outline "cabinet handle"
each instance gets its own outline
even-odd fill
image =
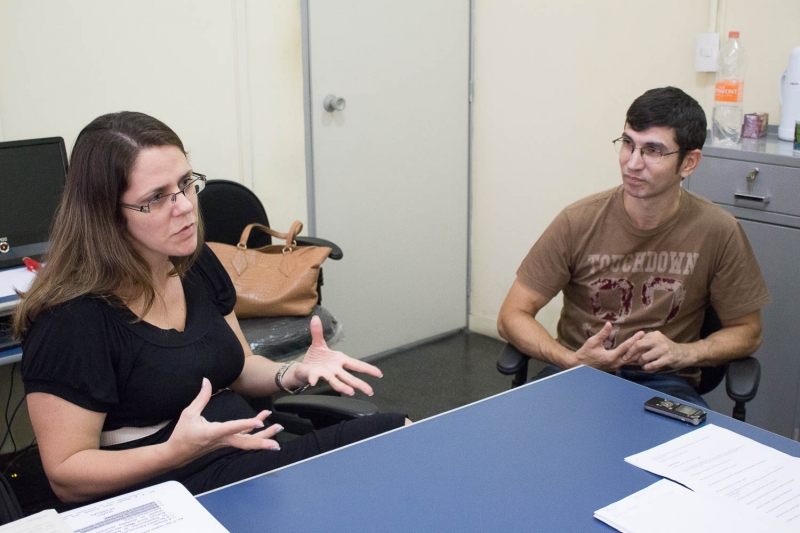
[[[762,196],[744,193],[734,193],[735,199],[753,201],[764,203],[769,203],[771,199],[771,195],[764,195]]]

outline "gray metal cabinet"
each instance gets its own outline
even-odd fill
[[[791,143],[778,141],[773,130],[765,140],[745,139],[743,145],[735,148],[713,147],[708,141],[703,150],[703,159],[697,169],[684,183],[684,187],[719,204],[737,218],[745,231],[757,257],[773,302],[762,310],[763,326],[763,343],[756,355],[762,366],[762,377],[757,397],[747,408],[747,422],[795,440],[800,440],[800,156],[793,156]],[[729,414],[733,406],[722,385],[705,397],[713,410]]]

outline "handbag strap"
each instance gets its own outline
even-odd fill
[[[248,224],[244,229],[241,235],[237,248],[242,249],[247,249],[247,244],[251,231],[255,228],[276,238],[286,241],[285,251],[292,251],[292,246],[296,246],[295,237],[302,231],[303,225],[300,221],[295,221],[291,226],[288,233],[281,233],[261,224],[255,223]]]

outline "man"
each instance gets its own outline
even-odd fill
[[[529,251],[499,313],[498,333],[528,356],[550,363],[537,378],[582,364],[606,371],[696,404],[707,405],[691,386],[699,381],[699,367],[717,365],[755,353],[761,342],[760,308],[770,302],[768,292],[749,242],[733,216],[717,206],[681,188],[681,181],[694,171],[702,158],[701,150],[706,136],[706,119],[700,104],[677,87],[651,89],[635,100],[627,112],[623,133],[614,143],[618,152],[623,185],[573,203],[561,212]],[[556,341],[535,318],[540,309],[562,290],[564,299]],[[702,341],[698,338],[705,311],[710,304],[718,314],[723,327]]]

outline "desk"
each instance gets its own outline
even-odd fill
[[[0,320],[13,313],[17,305],[19,299],[16,295],[0,297]],[[20,361],[22,352],[21,347],[17,346],[7,349],[0,349],[0,365],[9,364]]]
[[[694,427],[644,411],[643,403],[656,394],[651,390],[588,367],[580,367],[368,440],[198,497],[199,501],[232,533],[284,531],[614,531],[593,518],[593,512],[657,481],[659,477],[623,462],[624,458],[691,431]],[[713,412],[708,412],[708,421],[799,457],[800,444]]]
[[[7,317],[13,313],[19,301],[18,297],[13,291],[13,287],[22,285],[24,289],[28,286],[33,275],[27,273],[26,267],[22,266],[20,267],[15,267],[0,269],[0,322],[0,327],[6,327],[4,323]],[[21,358],[22,353],[21,348],[17,347],[8,349],[0,350],[0,365],[18,362]]]
[[[10,364],[21,361],[22,351],[21,347],[17,346],[10,349],[0,350],[0,365]]]

